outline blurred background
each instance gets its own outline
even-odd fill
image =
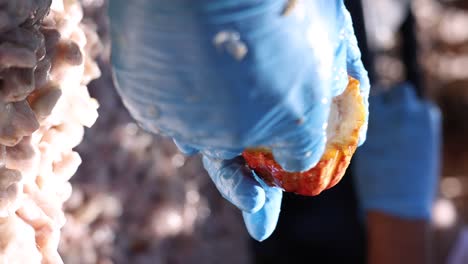
[[[172,141],[144,132],[134,123],[121,103],[113,87],[108,59],[110,48],[106,12],[106,0],[82,0],[86,23],[97,29],[101,40],[94,50],[100,64],[102,77],[89,85],[90,94],[100,102],[99,117],[97,124],[87,131],[85,140],[77,149],[82,155],[83,163],[72,181],[74,193],[66,205],[68,221],[63,230],[60,252],[66,264],[155,263],[253,263],[249,237],[243,224],[240,212],[220,196],[203,169],[199,156],[187,157],[178,152]],[[432,247],[431,254],[436,263],[449,263],[468,251],[468,112],[468,1],[458,0],[413,0],[412,8],[415,19],[418,60],[424,81],[425,93],[441,107],[444,118],[443,166],[438,198],[434,205]],[[406,11],[386,0],[366,0],[364,3],[369,42],[376,54],[375,68],[378,85],[389,86],[405,78],[404,61],[408,56],[402,49],[402,31],[393,32],[390,28],[405,16]]]

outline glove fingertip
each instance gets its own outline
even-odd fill
[[[254,186],[251,190],[251,194],[245,194],[241,197],[236,200],[238,201],[231,201],[231,199],[227,199],[232,203],[235,204],[238,208],[244,212],[249,213],[254,213],[259,211],[264,205],[266,200],[265,195],[265,193],[262,187],[258,186]]]
[[[228,160],[211,159],[204,155],[203,160],[203,164],[213,182],[223,197],[241,210],[246,212],[253,213],[258,211],[265,205],[265,192],[261,185],[255,179],[250,169],[246,168],[240,159]]]
[[[387,104],[391,104],[400,109],[415,109],[420,103],[420,99],[417,95],[414,87],[410,82],[406,82],[392,88],[389,92],[384,95]]]
[[[276,188],[270,187],[266,192],[266,200],[265,204],[258,212],[252,213],[243,212],[243,218],[248,232],[252,238],[260,242],[264,241],[271,236],[274,231],[276,227],[280,212],[282,195],[282,190]]]
[[[271,224],[264,224],[260,228],[256,222],[258,222],[255,217],[255,213],[251,213],[243,212],[243,218],[248,232],[250,236],[254,239],[259,242],[261,242],[265,240],[269,237],[270,237],[273,232],[275,228],[275,227],[271,228]]]

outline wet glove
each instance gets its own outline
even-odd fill
[[[264,185],[239,157],[244,148],[262,146],[271,148],[276,160],[288,171],[304,171],[315,165],[323,153],[326,141],[326,125],[332,97],[341,93],[346,87],[349,73],[361,82],[361,92],[367,105],[369,86],[366,72],[361,62],[350,16],[341,0],[292,1],[278,0],[263,1],[253,0],[145,0],[135,1],[113,0],[110,4],[112,43],[112,61],[116,86],[124,104],[143,128],[172,137],[181,151],[188,154],[202,152],[204,165],[221,194],[241,210],[249,233],[258,241],[267,238],[275,228],[281,206],[282,190]],[[365,127],[360,140],[365,139]]]

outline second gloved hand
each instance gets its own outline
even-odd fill
[[[348,74],[359,80],[366,107],[369,88],[367,74],[362,64],[350,17],[341,0],[299,1],[288,10],[288,1],[220,0],[179,0],[175,1],[151,0],[132,1],[112,0],[110,6],[112,37],[112,62],[118,91],[131,114],[144,128],[170,136],[184,153],[202,152],[204,165],[218,189],[225,198],[242,210],[248,231],[256,240],[264,240],[274,231],[279,214],[282,194],[281,190],[267,186],[247,167],[239,156],[245,148],[262,146],[270,148],[281,167],[291,171],[304,171],[315,165],[323,153],[326,141],[326,124],[332,98],[345,90],[348,80]],[[366,137],[363,129],[361,141]]]
[[[440,113],[437,107],[428,101],[420,98],[416,94],[412,85],[406,83],[393,88],[387,92],[370,97],[370,117],[368,138],[365,145],[357,151],[353,161],[357,193],[362,208],[365,212],[376,211],[407,219],[430,219],[432,206],[436,194],[439,175],[441,132],[441,120]]]

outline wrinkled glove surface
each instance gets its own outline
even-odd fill
[[[369,127],[366,143],[356,153],[353,163],[358,197],[362,208],[364,212],[375,210],[408,219],[429,219],[432,206],[436,194],[440,168],[441,118],[439,109],[431,103],[417,96],[414,89],[410,84],[406,83],[378,95],[369,97],[370,109]]]
[[[113,0],[110,4],[112,43],[112,60],[116,85],[126,107],[143,128],[170,136],[184,153],[202,152],[205,167],[222,195],[242,210],[248,231],[257,241],[267,238],[275,228],[281,205],[282,191],[265,185],[249,170],[238,156],[247,147],[263,146],[271,148],[276,160],[288,171],[303,171],[315,165],[323,153],[326,141],[325,129],[332,97],[345,90],[349,74],[359,80],[366,105],[369,88],[367,73],[362,64],[350,16],[341,0],[288,1],[282,0],[261,1],[257,0],[145,0],[134,1]],[[365,139],[365,127],[360,140]]]

